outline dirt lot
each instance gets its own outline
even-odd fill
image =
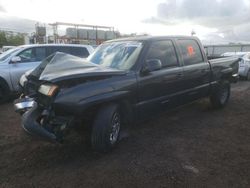
[[[161,115],[153,120],[135,125],[128,130],[118,146],[113,152],[103,155],[94,153],[85,147],[82,139],[75,139],[62,145],[46,143],[35,140],[25,134],[20,126],[20,117],[13,112],[11,103],[0,106],[0,187],[72,187],[214,187],[241,187],[239,188],[250,187],[250,82],[243,81],[233,86],[230,104],[224,110],[212,110],[207,99],[195,103]]]

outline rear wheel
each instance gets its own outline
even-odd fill
[[[91,136],[91,144],[93,149],[99,152],[105,152],[109,151],[114,148],[118,141],[120,133],[121,127],[121,115],[119,111],[118,105],[114,104],[110,104],[110,105],[102,107],[101,108],[98,112],[93,124]]]
[[[224,82],[219,83],[217,87],[214,90],[214,91],[210,97],[210,99],[211,103],[214,108],[222,108],[227,104],[230,97],[230,83],[227,81],[222,81]]]
[[[1,84],[0,82],[0,104],[1,104],[5,102],[9,99],[9,90],[7,86],[4,85],[6,84]]]

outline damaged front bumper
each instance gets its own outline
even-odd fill
[[[15,112],[22,114],[31,108],[35,105],[35,102],[33,98],[19,98],[21,99],[16,99],[14,102],[14,108]]]
[[[51,114],[46,110],[38,106],[36,102],[33,99],[27,98],[23,99],[17,100],[14,103],[14,107],[16,111],[22,114],[23,112],[22,119],[22,126],[25,131],[31,134],[47,140],[50,141],[56,141],[61,142],[65,133],[71,125],[73,121],[73,118],[69,117],[53,116],[51,118]]]

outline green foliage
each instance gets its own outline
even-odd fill
[[[0,47],[4,46],[2,45],[7,45],[8,44],[7,39],[5,33],[6,32],[0,32]]]
[[[18,34],[12,35],[14,34],[8,35],[5,33],[6,32],[0,31],[0,47],[7,45],[8,46],[16,46],[24,44],[24,37],[22,34]]]

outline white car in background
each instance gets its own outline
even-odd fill
[[[237,57],[241,58],[241,61],[239,63],[239,76],[248,80],[250,80],[250,52],[227,52],[221,55],[222,56],[226,57],[231,56],[239,56]]]
[[[2,49],[2,53],[3,53],[11,49],[16,48],[16,46],[3,46]]]

